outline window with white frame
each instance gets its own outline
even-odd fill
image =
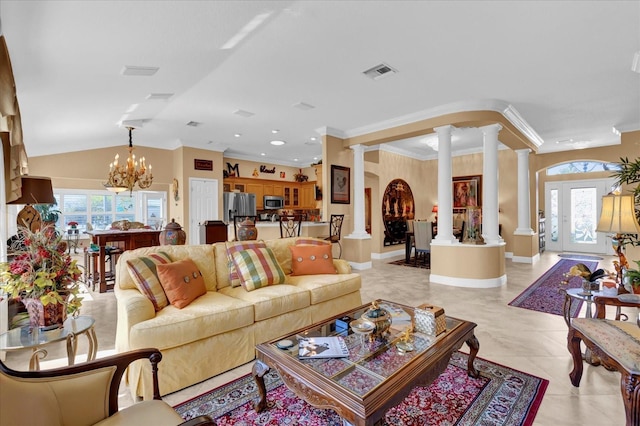
[[[69,189],[54,189],[54,195],[57,202],[57,208],[60,212],[56,226],[59,230],[68,228],[70,222],[75,222],[81,231],[87,230],[87,224],[90,224],[90,229],[100,230],[109,229],[113,222],[121,220],[138,221],[156,228],[166,215],[166,193],[152,191],[116,194],[106,191],[77,190]],[[153,219],[151,224],[148,219]]]

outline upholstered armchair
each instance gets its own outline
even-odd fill
[[[0,363],[0,425],[95,425],[138,425],[147,424],[156,426],[169,425],[216,425],[208,416],[202,416],[185,422],[173,409],[160,399],[157,377],[157,367],[163,355],[156,349],[141,349],[72,366],[41,371],[15,371]],[[145,358],[150,360],[152,372],[155,399],[137,403],[118,411],[118,391],[121,379],[127,367],[131,362]]]

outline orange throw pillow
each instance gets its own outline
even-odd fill
[[[337,274],[337,271],[333,264],[332,251],[332,245],[297,245],[289,247],[292,254],[292,275],[305,275],[328,274]]]
[[[188,305],[194,300],[200,296],[206,294],[206,288],[203,277],[196,264],[190,259],[184,259],[173,263],[157,265],[158,278],[170,303],[177,308],[181,309]]]

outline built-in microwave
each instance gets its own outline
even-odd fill
[[[284,197],[279,196],[265,195],[263,201],[264,210],[265,209],[280,209],[284,208]]]

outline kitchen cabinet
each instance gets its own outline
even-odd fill
[[[303,208],[312,209],[316,207],[315,192],[315,184],[311,183],[304,183],[301,187],[301,207]]]
[[[256,196],[256,209],[260,210],[264,208],[263,201],[264,191],[264,187],[263,183],[247,183],[245,192],[250,193],[254,193]]]
[[[266,183],[264,185],[264,195],[266,195],[283,196],[284,194],[283,187],[284,186],[280,184]]]
[[[285,208],[296,208],[300,207],[300,188],[299,184],[293,184],[289,185],[284,185],[284,200]]]

